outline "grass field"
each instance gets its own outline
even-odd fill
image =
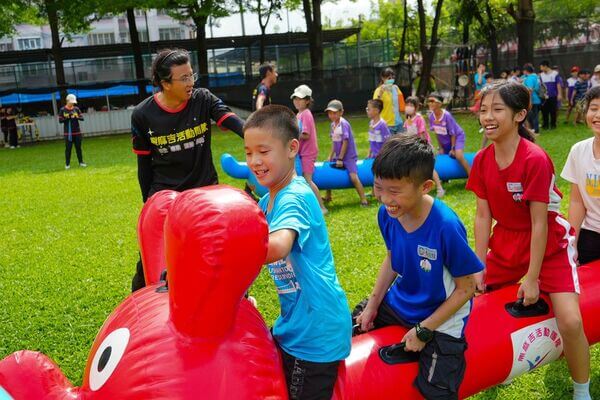
[[[136,222],[142,204],[137,180],[136,162],[128,135],[84,139],[84,156],[89,168],[80,168],[73,161],[71,170],[64,171],[64,142],[45,142],[15,150],[0,149],[0,276],[0,358],[23,348],[41,351],[55,360],[74,384],[80,385],[89,349],[98,330],[106,317],[130,293],[130,283],[137,259]],[[327,221],[337,272],[350,304],[354,305],[369,293],[385,251],[376,223],[376,206],[361,208],[355,190],[335,190]],[[518,379],[512,385],[491,389],[475,397],[479,399],[567,399],[571,397],[571,386],[565,362],[561,360]],[[541,135],[538,142],[551,154],[558,172],[563,167],[570,145],[592,134],[587,128],[560,125],[559,129]],[[447,183],[445,202],[456,211],[466,226],[472,245],[475,196],[464,189],[464,180]],[[272,282],[264,271],[251,289],[268,324],[272,324],[278,313],[278,304]],[[213,137],[213,153],[216,161],[223,152],[233,153],[239,160],[244,158],[242,142],[236,135],[215,133]],[[467,134],[467,150],[474,151],[479,147],[481,136],[477,133],[478,125],[473,117],[458,117]],[[349,117],[354,129],[360,156],[366,155],[368,146],[366,138],[367,120],[362,117]],[[600,399],[600,345],[592,349],[592,396]],[[325,119],[319,119],[318,129],[321,159],[327,155],[330,148]],[[243,188],[243,182],[227,177],[218,166],[221,182]],[[558,184],[568,200],[568,186],[559,178]],[[563,211],[567,210],[567,201],[563,201]]]

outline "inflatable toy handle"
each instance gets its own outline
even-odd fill
[[[530,317],[541,316],[545,315],[549,313],[549,307],[547,303],[544,299],[540,298],[536,303],[526,306],[525,306],[523,302],[523,298],[519,298],[516,302],[508,303],[505,306],[506,311],[515,318],[525,318]]]
[[[407,352],[405,349],[406,345],[405,341],[388,346],[382,347],[379,351],[380,358],[387,364],[392,365],[409,363],[418,361],[419,357],[419,352]]]

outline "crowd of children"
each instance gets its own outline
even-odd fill
[[[244,128],[247,163],[261,184],[270,191],[259,201],[270,225],[268,268],[276,284],[282,312],[272,331],[281,351],[291,399],[331,398],[339,364],[349,353],[351,335],[394,324],[409,328],[402,340],[406,351],[418,352],[419,371],[414,384],[425,398],[457,399],[465,368],[464,352],[468,348],[464,334],[476,290],[491,292],[509,284],[519,284],[518,296],[525,306],[537,302],[541,291],[550,295],[574,389],[573,400],[589,400],[590,356],[579,308],[577,263],[587,263],[600,258],[600,86],[587,91],[582,111],[595,137],[574,145],[561,175],[572,184],[568,220],[559,213],[561,194],[556,187],[553,162],[525,126],[531,108],[530,93],[526,85],[509,79],[482,89],[478,120],[491,144],[476,155],[472,169],[463,157],[465,134],[449,112],[442,108],[443,99],[434,93],[427,98],[430,132],[435,134],[439,145],[438,152],[451,155],[461,162],[469,175],[466,187],[475,194],[477,207],[475,222],[475,252],[469,248],[466,229],[455,213],[440,200],[428,195],[436,186],[439,198],[444,192],[434,170],[435,154],[417,98],[406,98],[402,134],[393,134],[382,117],[383,101],[376,96],[367,103],[369,151],[367,157],[373,157],[374,195],[381,204],[377,218],[387,251],[370,296],[355,307],[350,324],[346,298],[337,278],[318,191],[311,179],[313,168],[306,168],[308,179],[295,176],[295,158],[299,153],[302,165],[315,162],[316,133],[310,107],[312,91],[304,85],[296,89],[291,97],[298,112],[296,117],[284,106],[267,106],[251,115]],[[346,169],[364,205],[368,204],[357,173],[357,152],[352,129],[345,117],[341,100],[331,100],[327,106],[332,144],[329,160],[336,167]],[[285,269],[286,279],[279,276]]]
[[[505,70],[501,72],[500,79],[495,81],[492,74],[486,72],[486,67],[484,63],[479,64],[477,72],[474,76],[475,93],[474,104],[470,109],[474,113],[478,112],[480,104],[480,94],[482,89],[494,82],[503,81],[522,83],[529,89],[532,106],[527,118],[528,127],[536,133],[540,133],[540,127],[538,115],[542,114],[541,130],[555,129],[557,125],[558,113],[564,100],[566,103],[567,111],[564,123],[569,123],[571,114],[575,112],[574,124],[583,123],[583,99],[587,91],[596,86],[600,85],[600,64],[596,65],[593,71],[575,66],[570,69],[570,76],[565,80],[560,74],[556,65],[552,65],[545,59],[539,66],[539,72],[537,72],[532,63],[527,63],[522,67],[515,67],[511,70]]]

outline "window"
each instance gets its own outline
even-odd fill
[[[115,42],[115,38],[114,33],[90,33],[92,34],[88,34],[88,44],[91,45],[99,45],[114,44]]]
[[[41,47],[41,38],[19,38],[18,40],[18,44],[19,50],[27,50],[40,49]]]
[[[120,32],[120,43],[130,43],[130,36],[128,31],[124,32]],[[146,30],[142,31],[138,30],[138,37],[140,42],[148,42],[148,34]]]
[[[0,51],[13,51],[14,49],[13,47],[13,43],[0,43]]]
[[[30,78],[40,76],[48,75],[48,65],[45,63],[31,63],[29,64],[21,64],[20,67],[22,76]]]
[[[174,28],[160,28],[159,31],[159,40],[177,40],[182,39],[182,36],[181,29],[178,27]]]

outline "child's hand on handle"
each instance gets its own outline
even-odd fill
[[[367,306],[359,316],[356,319],[357,324],[359,324],[360,331],[367,332],[375,327],[373,323],[377,315],[377,309],[370,308],[368,304]]]
[[[401,342],[405,343],[405,351],[409,351],[418,352],[422,350],[425,347],[426,343],[422,341],[417,337],[416,332],[416,328],[413,327],[405,334]]]
[[[526,306],[534,304],[538,301],[540,292],[538,279],[532,279],[526,276],[519,288],[518,292],[517,297],[523,299],[523,305]]]
[[[339,168],[343,168],[343,161],[338,159],[337,161],[336,159],[336,167]]]

